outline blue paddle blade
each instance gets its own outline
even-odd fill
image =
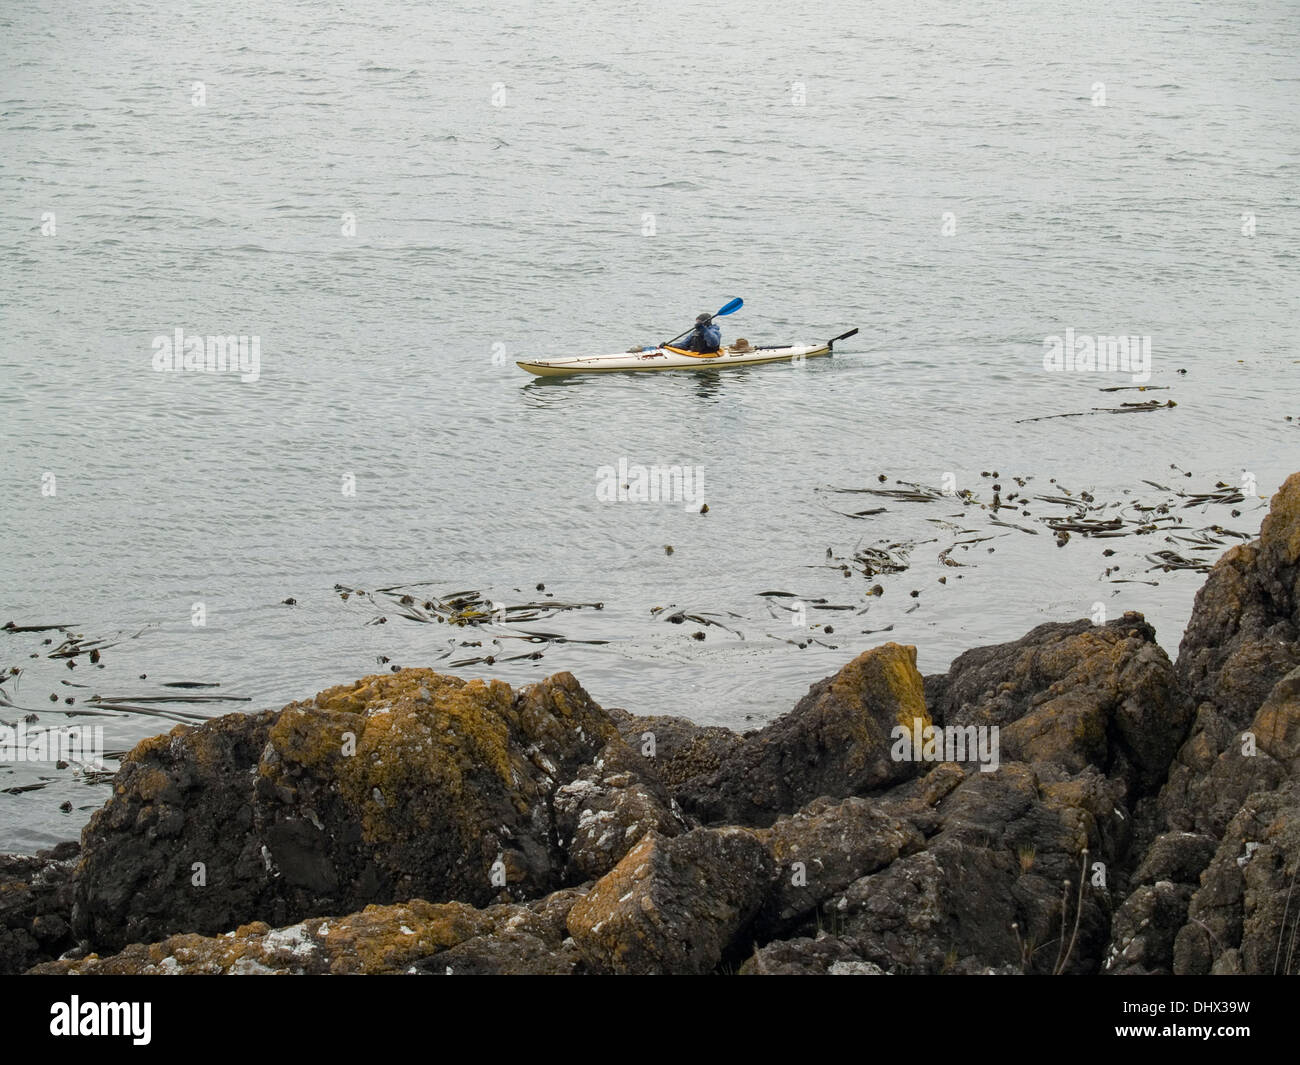
[[[743,306],[743,300],[740,298],[735,298],[729,302],[716,312],[714,317],[730,315]]]

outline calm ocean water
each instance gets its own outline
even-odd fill
[[[92,0],[8,8],[0,102],[0,357],[4,452],[0,517],[0,622],[64,625],[103,646],[102,660],[51,658],[64,633],[1,633],[5,723],[103,724],[110,753],[190,716],[273,706],[396,664],[525,682],[570,669],[600,703],[747,728],[784,713],[813,681],[884,639],[916,644],[922,671],[938,671],[967,646],[1016,637],[1040,622],[1142,609],[1173,653],[1202,574],[1151,568],[1155,551],[1208,560],[1259,527],[1265,498],[1300,464],[1295,331],[1300,307],[1300,22],[1294,2],[880,3],[552,4],[189,4],[181,8]],[[533,381],[515,358],[613,351],[666,339],[737,294],[746,304],[723,331],[759,343],[822,339],[859,326],[833,358],[744,371]],[[28,849],[75,836],[108,785],[75,767],[0,763],[0,848]],[[1133,391],[1132,374],[1045,372],[1044,339],[1065,333],[1150,337],[1150,391]],[[154,339],[175,333],[258,337],[259,376],[154,371]],[[599,502],[601,467],[689,466],[699,497],[670,503]],[[449,593],[475,591],[505,614],[466,628],[402,617]],[[1124,536],[1059,539],[1045,521],[1087,492],[1089,521],[1123,520]],[[1008,508],[833,491],[899,488],[898,481],[1014,502]],[[97,696],[135,709],[76,719]],[[1240,502],[1194,500],[1220,483],[1243,490]],[[504,609],[537,602],[604,604],[555,612]],[[1119,414],[1093,410],[1154,400],[1177,406]],[[177,693],[247,700],[171,703]]]

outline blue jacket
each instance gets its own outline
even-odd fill
[[[706,325],[696,325],[691,334],[685,340],[670,346],[700,353],[710,353],[718,351],[720,347],[721,329],[717,324],[711,322]]]

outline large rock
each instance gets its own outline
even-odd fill
[[[654,831],[665,837],[678,835],[690,827],[663,785],[646,775],[647,764],[618,737],[608,743],[597,760],[556,791],[554,803],[556,827],[562,847],[567,856],[566,879],[575,883],[599,878],[612,869],[647,832]]]
[[[884,970],[874,963],[863,961],[855,951],[854,944],[822,931],[815,937],[805,937],[774,942],[758,949],[740,967],[738,975],[884,975]]]
[[[114,795],[83,832],[83,855],[77,876],[76,928],[97,950],[156,940],[179,930],[212,934],[256,919],[283,926],[313,913],[348,913],[374,902],[456,899],[476,905],[539,896],[563,884],[566,860],[556,840],[554,794],[618,735],[609,719],[569,674],[559,674],[515,694],[504,682],[466,681],[424,669],[410,669],[337,687],[277,712],[233,715],[143,742],[128,756],[115,780]]]
[[[76,945],[69,921],[73,892],[72,877],[79,850],[77,843],[66,843],[35,855],[0,855],[0,975],[10,975],[21,972],[40,962],[53,959]]]
[[[864,652],[833,676],[817,682],[790,712],[761,730],[741,735],[719,728],[701,728],[675,718],[639,718],[621,714],[617,720],[623,736],[634,749],[654,748],[655,771],[687,813],[704,822],[763,826],[819,797],[841,798],[885,788],[916,775],[918,763],[891,758],[891,731],[898,724],[910,729],[915,719],[930,725],[925,705],[923,681],[915,666],[916,648],[891,643]]]
[[[1253,760],[1244,733],[1259,724],[1271,733],[1278,727],[1276,719],[1256,723],[1257,712],[1288,675],[1300,665],[1300,474],[1291,475],[1274,497],[1258,540],[1233,548],[1218,561],[1197,596],[1175,666],[1198,707],[1192,733],[1180,750],[1160,799],[1160,814],[1167,827],[1221,835],[1247,793],[1278,786],[1293,755],[1276,764]],[[1278,689],[1278,699],[1294,701],[1295,684]]]
[[[1196,731],[1179,752],[1159,801],[1167,826],[1181,830],[1207,832],[1218,838],[1252,792],[1275,790],[1286,781],[1300,777],[1300,666],[1279,679],[1265,700],[1242,726],[1233,726],[1228,717],[1205,703],[1198,714]]]
[[[1171,832],[1158,837],[1147,852],[1133,878],[1129,896],[1118,909],[1112,921],[1111,945],[1102,971],[1114,975],[1167,974],[1172,971],[1174,944],[1179,930],[1186,924],[1188,908],[1201,872],[1214,854],[1217,842],[1209,835],[1187,832]]]
[[[896,803],[853,797],[837,802],[824,798],[816,800],[797,813],[779,820],[762,834],[776,862],[776,879],[764,907],[762,926],[776,932],[815,913],[823,902],[861,877],[878,871],[902,856],[922,850],[927,832],[937,831],[939,816],[922,802]]]
[[[1300,664],[1300,475],[1292,474],[1271,500],[1270,512],[1263,521],[1259,540],[1232,548],[1220,559],[1197,594],[1193,611],[1180,645],[1177,668],[1187,690],[1197,703],[1209,702],[1236,727],[1244,726],[1275,684],[1285,674]]]
[[[630,974],[702,974],[714,970],[727,954],[744,945],[738,940],[761,905],[773,876],[773,862],[764,845],[753,833],[740,828],[698,829],[671,839],[649,833],[571,909],[567,925],[580,953],[594,971]]]
[[[89,975],[351,975],[414,974],[461,975],[508,973],[533,974],[572,974],[582,963],[564,932],[564,917],[580,893],[568,890],[531,905],[505,904],[479,910],[460,902],[433,904],[417,899],[404,904],[366,907],[363,911],[342,917],[315,917],[278,929],[257,921],[220,936],[180,934],[149,945],[135,944],[114,955],[42,964],[31,971],[38,975],[80,974]]]
[[[1228,971],[1271,973],[1274,966],[1243,925],[1243,908],[1255,905],[1265,925],[1280,920],[1264,899],[1244,889],[1252,878],[1267,879],[1260,864],[1248,872],[1236,864],[1241,835],[1265,831],[1252,812],[1265,809],[1285,822],[1287,801],[1278,797],[1300,777],[1300,474],[1292,475],[1273,498],[1258,540],[1229,550],[1216,564],[1196,598],[1175,667],[1196,708],[1192,731],[1177,753],[1142,835],[1153,839],[1127,900],[1117,909],[1107,971],[1148,973]],[[1171,866],[1163,877],[1150,871],[1161,864]],[[1178,861],[1168,859],[1171,848],[1179,853]]]
[[[1232,820],[1188,907],[1188,921],[1179,932],[1174,947],[1174,972],[1178,974],[1231,974],[1300,975],[1300,780],[1290,780],[1280,790],[1252,794]]]
[[[946,675],[926,678],[926,692],[935,723],[947,726],[998,726],[1002,758],[1027,762],[1055,762],[1075,774],[1090,766],[1126,782],[1135,797],[1155,791],[1163,781],[1170,761],[1190,724],[1191,708],[1151,627],[1138,613],[1130,613],[1101,626],[1085,621],[1042,624],[1015,642],[972,649],[957,657]]]
[[[861,877],[823,903],[819,920],[823,927],[852,944],[859,958],[892,972],[925,974],[1006,971],[1035,973],[1095,971],[1106,943],[1110,899],[1106,885],[1096,883],[1098,862],[1107,867],[1115,861],[1105,841],[1122,837],[1103,830],[1102,822],[1123,818],[1115,802],[1117,785],[1089,771],[1082,779],[1064,776],[1053,782],[1022,763],[1004,763],[995,774],[972,770],[940,805],[941,827],[918,852],[901,855],[880,870]],[[1081,874],[1087,877],[1079,908]]]

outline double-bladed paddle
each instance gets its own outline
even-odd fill
[[[743,300],[740,298],[736,298],[727,303],[710,317],[709,321],[716,317],[729,315],[740,309],[743,305]],[[659,346],[664,347],[672,344],[694,331],[695,326],[693,323],[692,327],[672,339]]]

